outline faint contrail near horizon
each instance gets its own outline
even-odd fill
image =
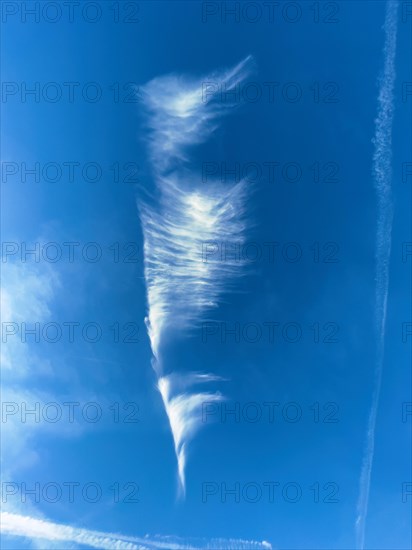
[[[196,386],[208,384],[221,380],[216,374],[176,371],[168,372],[167,363],[162,356],[163,337],[171,330],[188,331],[198,322],[209,308],[217,306],[221,294],[230,287],[232,279],[242,273],[241,262],[234,260],[222,261],[212,257],[204,261],[203,244],[227,241],[239,246],[244,242],[246,226],[245,222],[247,189],[244,180],[230,185],[217,180],[204,182],[200,174],[194,171],[190,164],[192,147],[207,141],[218,125],[218,120],[236,105],[232,102],[223,102],[219,99],[223,89],[230,97],[253,68],[253,60],[250,55],[233,68],[210,75],[202,80],[175,75],[156,78],[142,88],[147,115],[149,156],[155,183],[153,198],[139,204],[144,242],[144,271],[147,293],[148,311],[146,321],[153,357],[152,363],[172,432],[177,461],[180,495],[185,493],[185,471],[188,442],[201,425],[201,406],[204,401],[221,401],[221,393],[213,391],[199,391]]]
[[[101,550],[205,550],[209,549],[220,550],[271,550],[272,546],[269,542],[238,539],[225,539],[221,538],[211,539],[184,539],[176,537],[155,535],[151,536],[147,535],[139,537],[107,532],[103,532],[56,523],[43,519],[3,511],[0,516],[1,533],[5,536],[19,537],[38,541],[42,541],[42,549],[46,541],[46,548],[56,548],[56,543],[68,543]]]
[[[381,388],[384,357],[384,347],[389,281],[389,269],[393,215],[392,192],[391,188],[392,178],[392,134],[394,103],[395,63],[396,47],[398,0],[389,0],[386,5],[386,12],[384,26],[384,65],[382,74],[379,81],[378,112],[375,122],[375,134],[373,142],[375,146],[373,158],[373,175],[377,198],[376,270],[375,305],[375,327],[377,343],[373,396],[369,417],[366,443],[360,479],[360,488],[357,506],[356,533],[357,546],[360,550],[364,550],[365,538],[365,527],[368,509],[371,477],[374,453],[376,422]]]

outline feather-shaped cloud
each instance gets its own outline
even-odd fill
[[[234,108],[230,102],[221,102],[211,89],[229,92],[241,83],[253,68],[253,59],[249,56],[232,68],[197,80],[174,75],[156,78],[141,88],[147,111],[148,141],[149,154],[156,187],[156,200],[139,204],[144,241],[144,271],[147,290],[148,310],[146,324],[154,357],[153,366],[158,377],[158,385],[170,423],[178,464],[178,475],[182,492],[185,486],[185,468],[188,442],[200,425],[199,410],[202,402],[222,399],[219,393],[192,391],[191,385],[213,380],[209,374],[203,379],[196,375],[174,373],[166,375],[161,354],[161,348],[165,333],[172,327],[180,331],[188,330],[201,319],[207,309],[217,306],[221,295],[242,272],[241,262],[212,260],[204,261],[201,250],[205,242],[229,241],[235,245],[244,243],[246,227],[246,213],[245,208],[247,189],[244,180],[230,186],[217,181],[205,185],[200,175],[188,169],[187,164],[190,157],[190,148],[206,141],[217,126],[219,118]]]

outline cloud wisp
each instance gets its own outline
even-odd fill
[[[175,537],[157,536],[151,536],[137,537],[97,531],[51,522],[47,520],[2,511],[1,518],[1,531],[4,536],[22,537],[36,541],[42,541],[42,548],[55,548],[55,543],[62,543],[73,544],[106,550],[204,550],[211,549],[220,550],[271,550],[271,543],[239,539],[184,540]]]
[[[369,414],[366,442],[360,479],[360,488],[357,506],[356,531],[357,548],[363,550],[365,542],[365,527],[368,509],[371,477],[374,453],[376,423],[381,389],[384,355],[384,348],[389,282],[389,268],[391,249],[393,214],[392,192],[391,188],[392,178],[392,135],[394,104],[394,96],[393,92],[396,75],[395,67],[398,2],[389,0],[386,5],[386,12],[384,26],[384,68],[379,82],[378,111],[375,126],[373,165],[373,175],[377,198],[377,225],[376,248],[375,327],[377,344],[374,386],[371,408]]]
[[[221,394],[193,390],[192,386],[219,380],[217,376],[206,374],[167,373],[161,351],[165,335],[171,328],[181,332],[191,330],[209,308],[216,307],[223,292],[228,290],[237,276],[242,274],[241,262],[212,260],[204,261],[202,250],[205,243],[227,241],[239,246],[245,241],[247,184],[243,181],[230,185],[219,181],[203,182],[199,173],[190,168],[191,148],[207,141],[216,128],[221,117],[234,109],[235,105],[229,101],[221,101],[218,91],[232,92],[243,81],[253,68],[253,59],[249,56],[231,69],[211,74],[202,79],[192,79],[175,75],[155,78],[143,87],[142,92],[147,114],[149,156],[155,181],[154,198],[142,202],[139,207],[144,239],[144,272],[147,291],[148,310],[146,324],[154,358],[152,363],[158,379],[158,386],[171,427],[177,459],[180,493],[185,494],[185,470],[188,442],[201,424],[198,420],[199,408],[202,401],[221,400]]]

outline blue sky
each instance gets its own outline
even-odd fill
[[[410,177],[402,178],[410,158],[411,96],[405,95],[410,81],[410,21],[407,3],[382,2],[278,3],[271,19],[258,2],[145,2],[95,3],[52,22],[54,6],[40,1],[38,16],[24,15],[24,3],[2,3],[2,308],[3,548],[154,548],[405,549],[411,547],[411,418],[410,335],[410,290],[410,226]],[[393,204],[393,219],[383,241],[377,238],[388,204]],[[391,160],[380,176],[392,191],[380,189],[376,170],[381,158]],[[382,325],[379,303],[388,299],[383,336],[374,327]],[[374,120],[386,112],[381,146],[372,140],[383,129]],[[377,417],[368,436],[368,419],[376,402]],[[377,402],[375,375],[382,372],[382,382]],[[379,80],[393,52],[394,66]],[[370,484],[365,505],[365,461]],[[390,248],[388,277],[382,268]],[[38,176],[23,173],[37,164]],[[38,417],[21,412],[36,407]],[[205,98],[206,82],[215,95]],[[260,172],[256,182],[248,165]],[[67,403],[76,403],[71,419]],[[73,499],[67,486],[76,483]],[[24,93],[37,86],[37,96]],[[25,328],[39,331],[25,337]],[[40,494],[25,497],[28,488]],[[253,8],[261,16],[253,23]],[[52,411],[62,412],[56,423]],[[236,167],[242,180],[230,173]]]

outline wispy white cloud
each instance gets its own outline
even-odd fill
[[[1,530],[4,535],[8,535],[24,537],[31,539],[40,539],[51,542],[57,541],[62,542],[73,542],[81,545],[108,550],[146,550],[148,547],[129,541],[120,538],[114,534],[104,533],[68,526],[26,516],[5,512],[1,514]]]
[[[389,268],[391,248],[393,209],[391,185],[392,181],[392,134],[394,103],[395,64],[397,29],[398,1],[389,0],[386,5],[386,13],[384,27],[385,40],[384,45],[384,66],[380,82],[378,101],[378,113],[375,124],[373,167],[373,174],[377,198],[378,211],[377,218],[376,256],[375,324],[377,343],[377,349],[374,388],[371,407],[369,414],[366,444],[360,478],[360,488],[357,506],[356,531],[357,547],[363,550],[365,543],[365,528],[368,509],[371,477],[374,454],[376,422],[381,388],[384,354],[384,347],[389,281]]]
[[[47,359],[38,357],[33,348],[19,339],[19,334],[14,336],[10,334],[13,329],[12,322],[18,330],[22,323],[27,323],[29,329],[36,322],[44,322],[49,320],[51,315],[50,305],[56,295],[61,284],[59,276],[49,264],[40,265],[27,263],[10,261],[2,265],[1,313],[2,323],[2,336],[1,365],[3,377],[10,373],[14,380],[32,374],[34,369],[44,374],[51,371],[50,365]]]
[[[169,75],[155,78],[141,88],[141,93],[149,115],[148,124],[151,133],[149,139],[149,147],[153,170],[158,174],[164,174],[170,169],[174,169],[179,162],[189,160],[188,148],[206,141],[217,127],[219,118],[231,110],[235,105],[229,101],[220,101],[222,91],[227,92],[233,91],[250,74],[253,69],[254,62],[252,56],[248,56],[235,66],[225,71],[218,71],[201,78],[192,78],[182,75]]]
[[[141,218],[144,232],[145,274],[148,302],[148,316],[146,322],[154,356],[159,363],[160,346],[163,334],[172,325],[181,330],[189,328],[194,322],[198,321],[206,309],[217,305],[219,296],[233,278],[242,273],[240,262],[232,261],[223,262],[216,258],[208,258],[207,262],[202,255],[205,243],[227,241],[239,246],[244,241],[245,225],[245,206],[246,188],[243,181],[227,189],[219,189],[217,185],[212,185],[207,189],[202,189],[195,182],[183,181],[177,182],[174,175],[161,180],[161,204],[157,207],[141,205]]]
[[[193,374],[182,376],[177,373],[173,373],[169,375],[160,377],[158,381],[158,387],[162,397],[170,424],[174,440],[175,450],[178,463],[179,489],[184,492],[185,488],[186,449],[190,439],[198,429],[201,424],[201,411],[202,403],[206,402],[219,401],[223,399],[220,393],[201,392],[195,393],[196,392],[187,393],[186,390],[192,386],[197,384],[220,380],[222,378],[212,375],[197,375]]]
[[[60,381],[67,375],[54,365],[48,354],[48,347],[39,336],[37,343],[33,334],[27,336],[27,342],[22,341],[22,323],[26,324],[28,330],[33,330],[36,322],[41,327],[52,320],[60,301],[66,299],[60,275],[55,267],[46,262],[24,262],[14,259],[2,264],[1,315],[2,321],[1,370],[2,378],[1,461],[3,476],[12,480],[20,473],[41,464],[42,448],[38,443],[39,437],[46,435],[57,437],[77,437],[91,429],[97,430],[96,425],[81,420],[80,415],[74,415],[73,420],[69,422],[68,410],[62,404],[66,402],[78,403],[95,402],[110,405],[110,400],[100,397],[95,393],[84,395],[82,391],[74,387],[75,374],[72,370],[70,379],[73,383],[64,390],[53,391],[50,385],[53,381]],[[61,421],[55,423],[48,421],[43,416],[46,404],[54,403],[65,411]],[[98,426],[104,429],[106,423],[102,422]],[[25,410],[32,411],[26,415]]]
[[[33,373],[49,376],[52,370],[49,360],[36,352],[36,347],[27,342],[22,342],[20,335],[21,324],[26,323],[31,329],[34,322],[44,322],[49,320],[51,315],[51,305],[60,286],[60,279],[51,266],[16,262],[7,262],[2,265],[1,313],[2,323],[1,365],[2,377],[2,405],[7,408],[7,403],[35,403],[41,400],[38,393],[34,390]],[[45,425],[39,423],[32,425],[21,422],[17,416],[10,415],[5,419],[2,413],[1,448],[1,460],[3,475],[10,476],[18,470],[32,466],[38,462],[39,456],[33,444],[33,437],[38,428]],[[17,334],[9,334],[15,329]]]
[[[216,128],[220,117],[234,108],[233,104],[219,99],[220,91],[230,92],[243,81],[253,68],[253,59],[249,56],[233,68],[210,75],[202,79],[191,79],[175,75],[156,78],[144,86],[142,90],[148,114],[149,148],[156,189],[153,194],[157,199],[139,204],[144,240],[145,276],[147,289],[148,311],[146,323],[154,357],[153,366],[158,377],[158,385],[169,419],[175,445],[181,490],[184,494],[187,444],[199,426],[198,410],[202,400],[218,400],[222,397],[217,393],[200,393],[191,391],[189,387],[195,380],[197,384],[202,379],[176,374],[166,376],[161,353],[161,348],[164,335],[171,327],[180,331],[189,329],[201,319],[207,309],[217,306],[219,298],[236,276],[242,275],[240,262],[210,259],[206,262],[202,254],[205,243],[228,241],[236,246],[244,243],[246,227],[246,213],[245,209],[247,190],[243,181],[233,185],[226,185],[216,181],[205,184],[200,175],[190,170],[187,165],[190,147],[205,142]]]
[[[54,547],[55,542],[70,544],[74,543],[78,546],[85,546],[107,550],[190,550],[205,550],[209,549],[218,550],[269,550],[273,547],[266,541],[257,541],[238,539],[209,539],[185,540],[174,537],[158,536],[148,536],[140,537],[128,536],[85,529],[72,526],[54,523],[46,520],[7,512],[2,512],[1,517],[1,531],[4,535],[28,538],[32,540],[41,540],[43,550]]]

